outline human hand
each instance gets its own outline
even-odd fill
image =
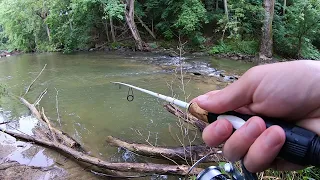
[[[312,61],[295,61],[259,66],[252,68],[243,75],[239,80],[227,87],[219,91],[212,91],[193,100],[202,108],[210,112],[217,113],[221,113],[234,110],[245,114],[260,115],[279,118],[284,118],[288,121],[315,132],[320,136],[320,62]],[[231,161],[237,161],[243,158],[245,167],[251,172],[259,172],[271,167],[277,170],[290,170],[301,169],[301,167],[277,158],[276,157],[285,141],[285,134],[282,128],[278,126],[273,126],[267,129],[263,120],[257,116],[250,119],[246,124],[232,134],[233,128],[231,124],[226,120],[218,120],[207,127],[203,133],[203,139],[208,146],[216,146],[225,142],[223,152],[226,158]]]

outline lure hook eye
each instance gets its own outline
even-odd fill
[[[134,96],[132,95],[128,95],[127,98],[128,101],[131,102],[134,100]]]
[[[134,96],[133,89],[130,87],[128,91],[127,99],[130,103],[131,102],[134,100]]]

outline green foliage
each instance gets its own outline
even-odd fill
[[[107,18],[111,18],[115,17],[121,20],[125,19],[124,18],[124,12],[125,4],[124,4],[119,0],[101,0],[101,4],[102,2],[104,5],[104,10],[106,17]]]
[[[3,26],[5,35],[8,39],[7,43],[9,47],[27,52],[32,51],[53,51],[56,49],[61,49],[65,51],[72,51],[78,48],[84,48],[88,43],[91,37],[90,33],[92,29],[101,19],[99,6],[100,4],[94,1],[84,0],[41,0],[37,1],[29,0],[5,0],[0,5],[0,24]],[[51,34],[47,34],[49,30]]]
[[[229,15],[229,19],[225,16],[221,17],[217,16],[218,28],[215,30],[218,32],[222,32],[226,33],[227,37],[231,39],[240,39],[247,36],[252,36],[252,34],[260,34],[260,29],[262,25],[263,15],[264,10],[261,5],[261,1],[236,0],[228,1]]]
[[[123,44],[118,42],[113,42],[112,44],[111,42],[110,48],[113,50],[120,49],[118,48],[122,47]]]
[[[218,45],[216,45],[211,49],[209,53],[211,54],[230,53],[236,53],[253,55],[257,54],[259,50],[259,45],[258,41],[252,40],[229,40],[227,41],[220,41]]]
[[[300,174],[301,178],[301,179],[308,180],[315,179],[319,179],[320,177],[320,169],[318,168],[313,167],[309,167],[305,169],[297,172]]]
[[[311,167],[309,167],[302,170],[296,171],[290,171],[288,172],[282,171],[266,170],[263,174],[263,176],[268,177],[270,177],[270,179],[281,179],[290,180],[294,179],[305,180],[315,180],[320,178],[320,172],[319,168]]]
[[[108,32],[110,37],[110,19],[113,20],[115,35],[129,36],[131,32],[124,28],[126,1],[118,0],[40,0],[36,1],[30,0],[0,0],[0,49],[19,50],[28,52],[33,51],[58,51],[71,52],[75,50],[91,48],[98,44],[105,44]],[[223,1],[211,0],[146,0],[144,1],[135,1],[135,15],[141,18],[144,23],[152,30],[160,40],[172,41],[180,38],[196,49],[204,49],[206,44],[217,43],[218,39],[223,40],[211,49],[211,53],[234,53],[257,54],[261,32],[262,22],[264,17],[263,0],[228,0],[228,19],[225,13]],[[298,0],[288,1],[285,14],[283,14],[283,1],[276,1],[273,29],[274,37],[274,52],[278,55],[286,57],[297,58],[320,59],[319,51],[320,47],[320,0]],[[143,38],[149,34],[136,19],[137,27]]]
[[[317,34],[320,28],[320,0],[298,0],[293,2],[293,4],[287,7],[285,16],[277,15],[275,17],[274,37],[275,44],[274,48],[277,53],[284,56],[295,58],[301,58],[320,59],[319,52],[312,44],[313,40],[319,39],[319,34]],[[277,4],[279,9],[280,4]]]
[[[65,52],[69,52],[78,49],[86,48],[87,45],[91,38],[90,32],[91,32],[93,26],[95,26],[101,19],[102,11],[94,11],[100,5],[99,2],[94,1],[82,0],[73,0],[68,3],[64,1],[64,3],[57,3],[53,8],[52,13],[48,17],[47,23],[48,22],[52,30],[52,43],[58,48],[62,48]]]
[[[206,38],[202,35],[203,34],[199,32],[195,32],[193,37],[191,38],[192,44],[200,48],[201,49],[205,48],[204,45],[204,44],[206,40]]]
[[[177,28],[181,28],[183,33],[188,34],[197,30],[201,27],[201,21],[202,23],[204,19],[206,23],[206,10],[200,0],[185,0],[181,8],[181,13],[179,16],[175,25]]]
[[[4,29],[4,32],[9,39],[8,43],[10,43],[12,47],[15,47],[22,50],[27,51],[32,50],[35,46],[35,42],[37,38],[36,34],[40,33],[39,30],[39,26],[41,25],[40,20],[36,15],[29,15],[35,13],[36,8],[39,3],[28,0],[25,1],[19,0],[16,1],[12,0],[10,1],[2,1],[0,5],[0,23]]]
[[[305,42],[307,43],[304,43],[301,49],[301,57],[305,58],[306,59],[320,60],[320,53],[319,49],[318,49],[309,42]]]
[[[5,46],[5,45],[7,41],[7,39],[4,32],[3,33],[3,29],[1,25],[0,26],[0,50],[2,50],[6,49]]]
[[[183,36],[194,38],[195,33],[199,37],[203,24],[208,22],[207,12],[202,1],[198,0],[148,0],[144,5],[145,9],[146,9],[145,13],[150,14],[153,19],[157,21],[156,28],[167,40],[177,39],[179,34]]]

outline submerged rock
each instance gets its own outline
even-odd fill
[[[133,58],[137,61],[141,61],[160,66],[164,71],[168,73],[179,72],[182,70],[185,73],[190,74],[195,76],[199,76],[214,77],[219,78],[220,81],[231,82],[232,82],[238,79],[238,75],[227,75],[225,71],[216,69],[212,67],[211,66],[210,64],[204,61],[199,60],[192,60],[192,58],[186,57],[181,57],[173,56],[175,57],[170,56],[160,55],[161,56],[149,57],[131,57]]]
[[[63,170],[60,169],[55,167],[46,168],[42,168],[30,166],[22,165],[16,162],[7,162],[5,163],[0,164],[0,179],[4,180],[15,179],[31,179],[29,180],[38,179],[44,180],[49,179],[64,179],[63,173],[64,174]]]
[[[1,51],[0,49],[0,58],[7,57],[9,57],[16,54],[19,54],[19,52],[11,51],[13,52],[5,51],[1,50],[3,51]]]

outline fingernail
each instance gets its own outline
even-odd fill
[[[246,136],[252,138],[256,138],[262,133],[261,128],[259,125],[259,124],[252,120],[250,120],[246,126],[246,131],[245,129],[246,135]]]
[[[270,132],[269,132],[266,134],[265,143],[268,147],[273,147],[277,146],[282,143],[282,139],[280,134],[276,131],[272,131]]]
[[[215,129],[216,129],[215,131],[217,136],[226,136],[228,131],[228,129],[226,125],[224,124],[226,123],[220,122],[216,124]]]
[[[203,101],[207,101],[208,99],[208,95],[202,95],[198,97],[197,96],[197,100],[200,102]]]

